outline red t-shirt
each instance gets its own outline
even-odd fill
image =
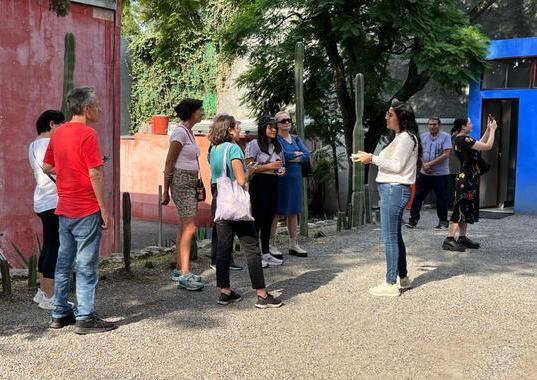
[[[100,210],[89,176],[89,169],[97,167],[103,164],[98,138],[96,131],[82,123],[67,122],[55,130],[52,135],[43,162],[55,167],[58,194],[59,198],[55,214],[73,218],[81,218],[95,213]]]

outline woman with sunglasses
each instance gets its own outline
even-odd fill
[[[234,234],[238,237],[246,258],[252,287],[256,291],[257,297],[256,308],[274,308],[282,306],[282,302],[267,292],[262,268],[258,237],[254,221],[217,220],[216,224],[218,240],[216,263],[216,274],[217,286],[220,290],[220,295],[217,303],[221,305],[227,305],[241,300],[241,296],[232,290],[230,283],[229,268]],[[209,155],[211,166],[211,181],[216,184],[221,176],[226,175],[233,181],[237,182],[239,186],[246,188],[251,169],[247,174],[244,169],[244,155],[238,144],[240,137],[240,127],[235,123],[235,119],[231,116],[219,116],[210,131],[208,137],[210,142],[213,146]],[[217,191],[216,195],[217,199],[222,195]]]
[[[413,109],[408,103],[394,101],[386,114],[387,127],[390,131],[390,142],[381,152],[378,156],[360,151],[351,156],[352,161],[364,164],[375,164],[378,168],[377,182],[380,198],[381,228],[384,241],[387,270],[385,282],[369,290],[369,293],[375,296],[393,297],[401,295],[400,289],[407,289],[411,287],[411,281],[407,274],[406,249],[401,233],[402,216],[411,194],[410,185],[415,183],[418,164],[418,158],[422,158],[422,148],[418,128]],[[397,281],[398,275],[400,280],[398,286]]]
[[[278,259],[282,259],[282,254],[277,248],[275,244],[275,238],[278,221],[281,215],[287,218],[287,225],[289,236],[289,254],[299,257],[307,257],[307,252],[297,244],[297,234],[298,216],[301,212],[303,184],[301,163],[310,159],[310,152],[304,144],[297,136],[291,135],[292,121],[288,112],[280,112],[275,115],[278,126],[279,133],[278,140],[282,148],[285,160],[285,174],[279,178],[278,189],[278,204],[272,227],[272,242],[270,249],[271,254]]]
[[[281,146],[277,138],[278,133],[278,129],[276,120],[267,116],[260,117],[258,125],[258,135],[257,139],[251,141],[246,148],[246,162],[251,165],[254,175],[251,180],[249,190],[251,199],[252,213],[255,220],[256,229],[260,237],[261,243],[262,261],[263,267],[282,265],[283,261],[271,255],[269,245],[272,224],[276,211],[278,196],[278,176],[282,176],[285,172],[285,167],[282,165],[284,160]]]

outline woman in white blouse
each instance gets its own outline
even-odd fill
[[[387,127],[391,133],[390,142],[381,152],[378,156],[361,151],[351,156],[352,161],[364,164],[372,163],[378,166],[377,180],[380,197],[381,228],[385,245],[385,250],[387,269],[385,282],[369,290],[370,294],[377,296],[400,296],[400,289],[407,289],[411,287],[411,282],[407,273],[406,250],[401,231],[402,216],[411,194],[410,185],[415,183],[418,163],[418,159],[422,153],[422,148],[414,112],[411,106],[405,102],[394,101],[386,114]],[[397,279],[398,275],[400,280],[397,286]]]

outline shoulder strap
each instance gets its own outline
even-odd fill
[[[224,151],[222,163],[223,163],[222,175],[219,177],[226,177],[227,175],[227,156],[232,144],[230,143],[226,143],[227,145]]]

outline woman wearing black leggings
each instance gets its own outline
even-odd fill
[[[276,212],[278,197],[278,177],[285,173],[284,161],[282,153],[282,149],[278,141],[277,136],[278,132],[276,120],[265,116],[259,120],[258,127],[258,138],[252,141],[247,145],[245,154],[247,163],[254,166],[253,172],[255,173],[251,179],[249,189],[253,216],[255,220],[255,225],[261,241],[262,261],[263,267],[282,265],[283,261],[279,258],[274,257],[270,252],[269,247],[270,236],[272,223]]]

